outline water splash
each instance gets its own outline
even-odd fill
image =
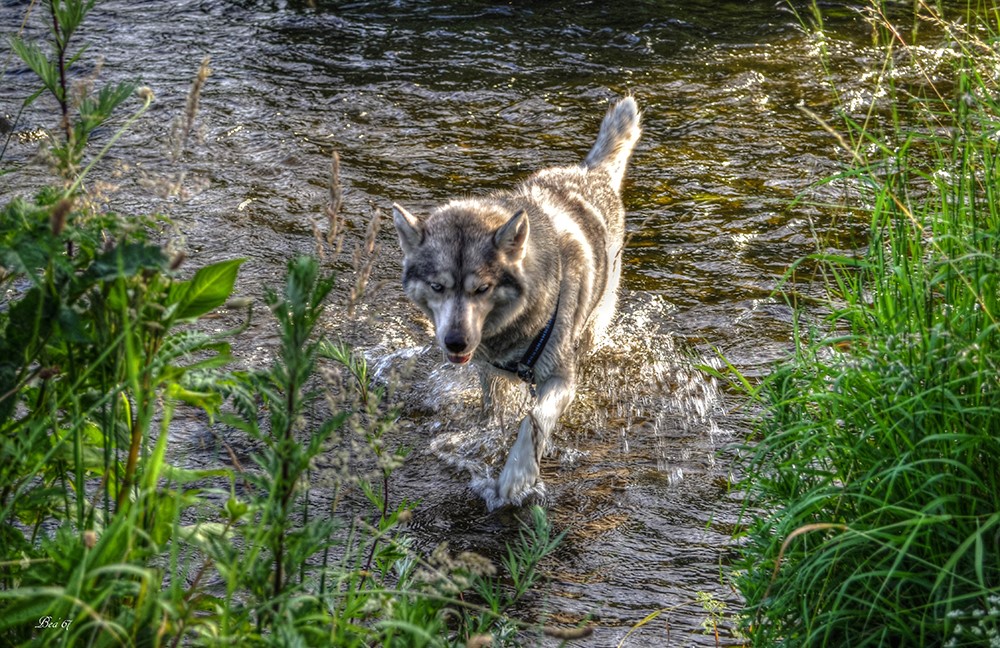
[[[548,456],[566,469],[586,465],[595,441],[599,444],[613,438],[623,461],[635,453],[637,461],[650,462],[674,483],[692,471],[712,467],[722,434],[712,416],[718,406],[719,390],[714,380],[696,368],[703,361],[680,349],[664,325],[672,305],[658,296],[629,297],[594,353],[582,362],[577,400],[570,406],[552,440]],[[408,414],[429,437],[426,451],[451,468],[476,480],[488,479],[497,472],[533,399],[520,381],[496,380],[490,411],[483,409],[481,380],[477,368],[444,363],[432,346],[402,348],[372,359],[376,378],[396,373],[400,364],[418,364],[411,369],[412,382],[400,390]],[[482,492],[484,482],[476,481],[475,492]]]

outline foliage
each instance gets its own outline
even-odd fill
[[[747,631],[755,645],[996,645],[1000,623],[996,594],[1000,589],[1000,281],[1000,177],[995,133],[1000,114],[993,68],[1000,59],[994,47],[972,35],[991,26],[986,16],[967,29],[946,22],[922,3],[917,9],[936,24],[940,46],[954,50],[953,85],[933,84],[907,65],[920,66],[920,56],[890,23],[879,22],[877,33],[887,37],[876,98],[884,89],[890,100],[860,116],[842,113],[852,167],[839,178],[853,181],[869,221],[869,246],[856,257],[816,254],[827,281],[829,317],[813,324],[800,315],[794,357],[779,366],[754,393],[763,407],[757,442],[749,447],[745,480],[747,529],[737,581],[748,605]]]
[[[209,334],[199,320],[231,301],[242,259],[209,264],[181,278],[181,256],[171,257],[153,237],[158,218],[122,216],[97,209],[83,179],[153,99],[152,92],[131,82],[77,92],[72,70],[85,48],[73,50],[73,40],[94,0],[50,0],[51,39],[47,46],[14,39],[12,48],[43,86],[26,104],[47,93],[59,108],[59,125],[45,143],[59,180],[30,199],[13,197],[0,207],[0,371],[0,644],[177,645],[181,644],[390,646],[463,645],[471,636],[492,633],[513,643],[527,625],[511,617],[512,606],[539,583],[538,565],[559,541],[538,509],[504,562],[511,583],[503,584],[490,561],[469,552],[453,558],[443,546],[426,559],[413,551],[400,523],[412,514],[408,500],[391,505],[390,477],[406,452],[390,449],[389,436],[398,413],[389,408],[384,388],[372,382],[363,356],[316,334],[334,283],[313,257],[291,260],[283,290],[264,297],[281,339],[271,367],[241,372],[231,368],[230,342],[242,329]],[[254,444],[253,465],[190,470],[167,461],[175,413],[194,407],[213,425]],[[314,490],[316,457],[354,447],[332,492]],[[373,523],[342,514],[337,505],[342,488],[358,488],[370,501]],[[87,145],[95,128],[120,124],[102,150],[93,155]],[[120,123],[114,114],[136,93],[142,105]],[[336,375],[345,375],[339,399],[325,407]],[[199,91],[209,73],[203,63],[196,86]],[[376,466],[369,473],[357,470],[365,461]]]

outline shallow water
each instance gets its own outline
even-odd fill
[[[312,223],[324,208],[331,150],[342,156],[348,250],[362,238],[372,212],[398,201],[418,213],[451,196],[505,187],[544,165],[577,163],[589,148],[609,99],[631,91],[644,111],[644,131],[624,188],[631,237],[626,253],[619,315],[605,343],[584,365],[582,386],[543,466],[550,516],[567,537],[547,572],[551,583],[526,615],[544,610],[561,624],[592,616],[596,633],[573,645],[616,646],[630,629],[655,610],[671,609],[627,637],[627,646],[716,645],[696,596],[704,592],[736,609],[740,601],[722,576],[740,504],[730,490],[732,446],[746,431],[737,402],[697,368],[723,353],[748,376],[759,376],[788,349],[792,310],[772,293],[794,260],[815,250],[815,232],[832,233],[850,248],[861,227],[820,206],[841,198],[837,183],[813,187],[845,161],[830,137],[798,105],[831,117],[818,52],[828,46],[836,65],[827,72],[843,92],[864,95],[853,83],[867,61],[867,25],[849,5],[827,4],[827,27],[836,37],[824,42],[805,32],[788,6],[776,2],[646,1],[627,3],[434,1],[306,2],[127,1],[101,3],[83,32],[104,59],[103,78],[141,78],[159,97],[150,114],[114,150],[104,173],[117,187],[113,203],[119,211],[165,210],[175,221],[170,236],[183,239],[195,263],[245,256],[239,290],[252,297],[279,283],[287,257],[314,249]],[[418,547],[430,549],[440,541],[497,556],[518,531],[510,512],[490,514],[468,489],[469,478],[499,468],[518,419],[508,415],[503,426],[479,416],[477,379],[466,369],[443,365],[421,318],[398,289],[400,255],[389,225],[377,237],[382,250],[372,281],[381,283],[351,317],[331,306],[325,325],[386,371],[407,363],[411,371],[395,393],[405,410],[393,441],[412,447],[411,459],[394,477],[392,493],[418,502],[411,528]],[[29,134],[51,126],[51,107],[39,102],[23,115],[4,161],[23,165],[19,173],[0,177],[2,191],[26,191],[44,175]],[[208,54],[213,72],[204,92],[196,137],[178,165],[164,161],[167,135],[201,59]],[[275,341],[273,327],[260,316],[236,350],[248,366],[266,361]],[[6,71],[0,109],[12,115],[32,88],[30,76],[13,61]],[[183,172],[189,197],[157,200],[142,179]],[[211,440],[195,422],[177,431],[177,448],[199,448]],[[7,34],[19,23],[29,2],[3,2],[0,19]],[[213,461],[214,454],[191,450],[190,462]],[[809,283],[795,280],[789,286],[808,299]],[[739,643],[723,626],[719,642]]]

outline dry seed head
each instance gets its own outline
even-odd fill
[[[485,648],[492,645],[493,636],[487,634],[472,635],[467,641],[466,648]]]
[[[315,245],[316,255],[321,261],[325,261],[325,255],[324,238],[322,233],[319,228],[317,220],[313,218],[312,229]]]
[[[54,366],[47,367],[40,369],[38,373],[38,377],[42,380],[48,380],[60,374],[61,372],[61,367],[58,365],[52,365]]]
[[[432,566],[447,569],[451,569],[453,563],[451,557],[448,547],[448,541],[444,541],[437,545],[428,557],[428,561]]]
[[[376,262],[380,254],[380,247],[376,242],[382,219],[382,211],[378,208],[373,206],[373,212],[367,227],[365,240],[357,245],[352,256],[352,266],[355,272],[355,283],[348,298],[347,310],[349,317],[353,317],[356,307],[363,298]]]
[[[342,188],[340,176],[340,160],[338,151],[333,151],[331,158],[331,162],[329,192],[330,196],[327,213],[330,218],[335,218],[339,215],[342,205]]]
[[[145,102],[151,103],[155,98],[154,92],[147,86],[141,86],[136,90],[136,94],[139,98]]]
[[[328,246],[331,250],[332,260],[336,260],[342,251],[344,238],[344,218],[341,212],[343,195],[340,177],[340,161],[338,152],[333,150],[331,158],[330,177],[328,186],[329,196],[324,211],[327,222],[327,230],[324,236],[321,231],[318,220],[313,221],[313,230],[316,240],[317,256],[322,260],[326,259],[325,251]]]
[[[72,198],[63,198],[53,207],[50,218],[51,229],[54,236],[59,236],[63,231],[67,218],[73,207],[74,202]]]
[[[205,81],[210,76],[212,71],[209,67],[210,60],[210,56],[206,56],[202,61],[200,65],[196,79],[199,83],[203,85]]]
[[[487,558],[479,554],[472,552],[462,552],[456,559],[456,567],[464,569],[473,575],[480,576],[492,576],[496,574],[496,566]]]
[[[171,261],[169,268],[172,271],[176,270],[182,265],[186,258],[186,254],[182,251],[179,251],[175,257]]]
[[[75,81],[70,89],[70,97],[72,105],[78,109],[91,94],[104,65],[104,58],[99,56],[90,74]]]
[[[88,549],[93,549],[96,545],[97,541],[97,537],[96,533],[92,530],[88,530],[83,532],[82,538],[84,546]]]
[[[548,636],[564,640],[571,640],[584,638],[590,636],[593,632],[593,625],[587,625],[576,628],[563,628],[555,626],[543,626],[543,633]]]
[[[211,70],[209,66],[210,57],[206,56],[202,61],[188,95],[184,113],[175,120],[170,139],[172,144],[170,160],[175,162],[179,159],[192,130],[198,112],[201,92],[207,79],[211,74]]]

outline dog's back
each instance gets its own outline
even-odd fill
[[[604,332],[614,315],[620,278],[626,213],[619,193],[629,159],[641,134],[639,109],[630,96],[611,106],[602,122],[595,144],[579,166],[546,169],[537,173],[521,185],[520,193],[542,209],[555,231],[560,255],[564,259],[563,280],[579,282],[579,301],[574,326],[578,352],[586,352]]]

